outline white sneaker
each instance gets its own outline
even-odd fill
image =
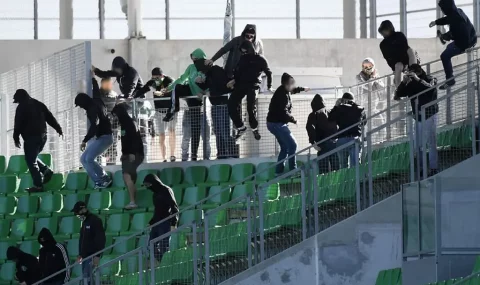
[[[133,202],[131,202],[125,206],[125,209],[128,210],[132,210],[138,208],[137,204]]]

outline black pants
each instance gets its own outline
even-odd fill
[[[242,88],[240,89],[235,89],[231,94],[228,101],[228,110],[230,117],[234,124],[237,129],[245,127],[244,126],[241,116],[241,103],[243,98],[247,95],[247,109],[249,120],[250,128],[255,129],[258,127],[257,114],[256,98],[258,93],[258,88],[253,87],[249,89]]]
[[[154,247],[154,254],[156,259],[160,262],[165,252],[169,251],[169,246],[170,236],[168,236],[164,238],[155,242]],[[167,222],[163,222],[158,225],[154,226],[151,230],[150,233],[149,241],[151,241],[165,234],[169,233],[171,228],[169,223]]]
[[[337,153],[334,153],[330,155],[329,156],[322,159],[318,160],[319,174],[327,173],[331,171],[335,171],[339,169],[339,161]],[[329,152],[335,149],[336,147],[336,141],[334,140],[329,140],[322,143],[320,145],[321,151],[317,153],[317,156],[320,156]]]
[[[198,152],[200,141],[202,126],[203,115],[203,111],[202,107],[191,107],[184,111],[184,118],[185,118],[191,133],[191,159],[198,159]]]
[[[43,135],[24,138],[24,146],[25,160],[28,167],[33,180],[33,184],[37,187],[42,187],[43,184],[42,175],[41,173],[45,173],[49,168],[38,158],[39,153],[43,150],[47,140],[47,135],[43,133]]]
[[[235,139],[232,137],[230,132],[231,128],[227,105],[215,105],[211,107],[211,112],[213,129],[216,139],[217,154],[217,158],[224,158],[235,157],[239,155],[235,153],[235,145],[236,147]]]

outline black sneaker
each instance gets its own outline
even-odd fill
[[[430,177],[435,175],[439,173],[440,171],[437,169],[430,169],[428,175]]]
[[[259,134],[258,130],[254,130],[252,131],[254,136],[254,137],[256,140],[260,140],[261,139],[261,135]]]
[[[441,90],[444,90],[455,85],[456,83],[454,78],[453,80],[451,80],[447,82],[438,88]]]
[[[52,178],[53,174],[54,174],[52,170],[48,169],[43,173],[43,184],[47,184]]]
[[[43,187],[40,187],[35,186],[31,187],[24,190],[30,193],[36,193],[43,192]]]
[[[235,137],[235,140],[238,140],[246,133],[247,129],[245,126],[243,128],[239,128],[237,131],[237,133]]]
[[[175,156],[171,156],[170,159],[171,162],[175,162],[176,161],[176,157]]]

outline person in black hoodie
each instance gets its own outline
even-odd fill
[[[288,123],[296,124],[297,122],[291,113],[292,107],[291,94],[295,94],[304,91],[308,92],[310,88],[304,87],[295,87],[295,81],[293,77],[286,73],[284,73],[281,78],[281,85],[276,90],[271,99],[267,116],[267,129],[274,135],[280,146],[280,150],[277,162],[283,161],[281,164],[277,164],[275,174],[280,176],[284,170],[284,160],[289,156],[295,154],[297,147],[296,140],[288,127]],[[296,157],[293,156],[288,159],[289,165],[289,170],[296,169]]]
[[[337,105],[328,113],[328,121],[336,122],[339,128],[339,132],[337,144],[337,147],[347,144],[353,141],[360,142],[362,134],[362,129],[366,121],[366,115],[363,107],[355,103],[353,94],[347,91],[342,97],[338,105]],[[354,144],[339,152],[340,168],[347,168],[349,159],[350,157],[350,166],[353,167],[359,163],[360,153],[360,148],[358,153],[356,153]]]
[[[437,114],[439,110],[438,104],[431,105],[425,108],[425,118],[422,117],[421,111],[422,107],[436,100],[437,100],[437,89],[434,88],[438,81],[434,77],[427,75],[420,65],[412,65],[409,73],[406,74],[402,83],[399,87],[395,99],[397,100],[404,97],[410,98],[413,116],[416,122],[416,138],[418,138],[417,148],[419,153],[420,166],[423,167],[423,161],[422,148],[423,144],[428,145],[429,149],[428,153],[429,159],[429,177],[437,173],[438,173],[438,153],[436,139],[436,128]],[[422,92],[424,92],[418,96],[416,95]]]
[[[143,143],[140,132],[136,123],[128,114],[128,106],[125,102],[120,104],[116,105],[111,113],[117,117],[121,127],[121,133],[122,155],[121,159],[122,165],[123,178],[127,187],[130,197],[130,203],[124,207],[128,210],[137,208],[136,199],[136,194],[137,190],[135,184],[137,177],[137,169],[144,160],[144,154]]]
[[[476,45],[477,41],[477,37],[475,29],[473,25],[462,9],[456,7],[454,0],[440,0],[438,4],[442,11],[446,16],[431,22],[429,26],[432,27],[436,25],[449,25],[449,32],[440,37],[445,41],[453,40],[441,55],[441,58],[446,76],[446,80],[453,77],[453,67],[451,61],[452,57],[462,54],[468,49]],[[444,89],[455,84],[455,80],[452,79],[439,88]]]
[[[120,56],[116,56],[112,62],[111,70],[103,71],[93,66],[91,67],[94,71],[95,75],[101,78],[106,78],[115,77],[119,85],[120,90],[122,94],[121,94],[125,99],[132,98],[136,98],[136,92],[140,90],[143,86],[143,82],[137,71],[127,63],[125,59]]]
[[[75,106],[86,110],[87,116],[90,126],[81,144],[80,148],[83,152],[80,159],[82,164],[89,176],[95,183],[95,189],[100,189],[107,188],[113,181],[95,159],[104,153],[113,143],[113,133],[110,120],[108,117],[106,106],[100,98],[92,98],[84,93],[79,93],[75,99]]]
[[[82,270],[84,278],[88,279],[92,278],[93,269],[99,265],[101,254],[97,254],[98,252],[102,251],[105,247],[106,241],[106,236],[102,221],[99,217],[93,214],[88,211],[86,203],[82,201],[78,201],[74,206],[71,212],[72,212],[83,222],[80,230],[79,245],[79,255],[76,261],[82,264]],[[87,258],[95,254],[92,258]]]
[[[178,221],[178,217],[177,213],[179,212],[178,206],[171,188],[164,184],[156,174],[148,174],[144,179],[143,186],[147,188],[153,192],[154,213],[152,218],[149,222],[149,225],[153,226],[150,232],[150,236],[149,240],[151,241],[169,232],[172,228],[176,227]],[[159,240],[154,249],[156,255],[156,259],[160,262],[164,253],[168,251],[169,241],[169,237]],[[172,215],[175,215],[171,219],[161,222],[163,220]]]
[[[139,97],[144,97],[144,94],[150,92],[148,91],[153,90],[154,102],[155,108],[158,113],[156,116],[156,121],[154,124],[155,133],[158,133],[161,153],[164,162],[167,162],[166,155],[166,144],[165,146],[166,131],[168,131],[169,139],[170,161],[173,162],[176,160],[175,154],[176,144],[176,137],[175,128],[177,121],[177,112],[172,112],[173,116],[169,122],[162,120],[168,113],[172,105],[172,99],[171,92],[167,92],[166,89],[174,80],[170,77],[164,74],[161,68],[156,67],[151,71],[152,77],[137,93]]]
[[[402,80],[401,76],[403,71],[410,65],[418,62],[417,56],[415,52],[410,48],[406,36],[401,32],[397,32],[390,20],[386,20],[381,23],[378,32],[385,38],[380,44],[380,48],[382,53],[388,64],[394,72],[395,77],[394,78],[396,88],[399,86]]]
[[[336,123],[328,120],[328,112],[324,100],[320,94],[316,94],[311,103],[312,113],[309,114],[306,126],[310,144],[318,151],[317,156],[323,155],[335,149],[337,140],[336,138],[332,138],[325,140],[335,134],[338,130]],[[319,160],[318,165],[320,174],[338,170],[339,168],[338,154],[332,154],[327,157]]]
[[[65,270],[44,282],[43,281],[43,285],[61,285],[67,283],[70,279],[70,271],[71,270],[67,269],[70,265],[68,253],[66,248],[63,244],[56,242],[51,232],[46,228],[42,228],[38,236],[38,241],[41,246],[39,253],[39,262],[43,278],[46,278],[60,271]]]
[[[272,82],[272,74],[267,61],[264,57],[256,53],[252,42],[244,41],[240,46],[240,51],[242,55],[235,70],[234,79],[228,82],[227,87],[234,89],[229,98],[228,105],[229,115],[237,129],[237,133],[235,139],[238,140],[246,133],[247,129],[242,120],[240,110],[242,98],[247,97],[247,110],[249,118],[249,123],[256,140],[262,139],[257,129],[258,125],[257,115],[256,98],[258,93],[260,81],[259,77],[263,71],[267,77],[267,87],[271,92]]]
[[[43,184],[46,184],[51,178],[54,172],[38,158],[38,154],[43,150],[47,140],[47,124],[56,130],[59,135],[63,137],[63,132],[61,127],[49,109],[41,102],[30,97],[26,90],[22,89],[17,89],[13,97],[14,103],[18,103],[15,115],[15,120],[13,137],[16,148],[21,148],[20,134],[24,141],[24,146],[25,160],[33,180],[33,187],[25,190],[29,192],[39,192],[43,191]]]
[[[31,285],[41,280],[42,276],[41,268],[38,261],[36,257],[30,254],[24,252],[18,248],[11,245],[7,250],[7,259],[16,263],[16,272],[15,276],[20,285]]]

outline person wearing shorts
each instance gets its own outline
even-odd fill
[[[161,151],[161,155],[163,160],[163,162],[167,162],[166,155],[167,151],[165,142],[167,133],[168,134],[169,140],[170,161],[173,162],[176,160],[175,153],[176,135],[175,128],[177,121],[177,114],[179,113],[174,113],[171,121],[166,122],[162,119],[168,114],[168,109],[164,108],[160,109],[157,109],[157,113],[155,116],[155,130],[159,137]]]
[[[118,118],[121,130],[121,136],[122,154],[121,158],[123,177],[126,186],[129,192],[130,199],[130,203],[125,206],[125,210],[131,210],[137,208],[136,200],[136,194],[137,190],[135,184],[137,177],[137,168],[140,166],[144,159],[144,150],[143,143],[139,128],[133,119],[128,114],[128,106],[126,103],[122,103],[115,106],[112,111],[112,114]]]

